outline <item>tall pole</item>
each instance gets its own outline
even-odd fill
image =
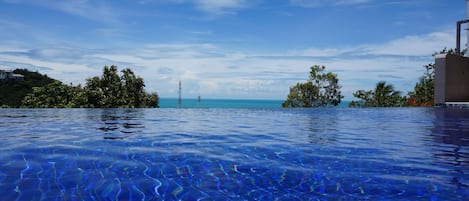
[[[181,81],[179,81],[179,91],[178,104],[178,108],[182,108],[182,90]]]
[[[456,51],[455,51],[457,55],[461,55],[461,28],[462,24],[466,24],[469,23],[469,19],[465,19],[467,20],[458,21],[457,23],[456,44]]]
[[[467,37],[466,44],[466,48],[469,49],[469,23],[467,26],[467,30],[466,28],[467,32],[466,33]],[[469,19],[469,0],[466,0],[467,14],[468,17],[466,18]],[[469,56],[469,51],[467,51],[466,54],[466,56]]]
[[[461,55],[462,50],[461,47],[461,34],[462,24],[467,24],[466,33],[466,41],[465,45],[466,49],[467,50],[469,49],[469,0],[466,0],[466,3],[467,17],[468,15],[467,19],[463,20],[457,22],[457,26],[456,47],[456,54]],[[469,51],[467,51],[466,52],[466,55],[469,55]]]

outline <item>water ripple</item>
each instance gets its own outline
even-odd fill
[[[331,200],[345,199],[356,200],[469,200],[469,110],[411,108],[339,109],[321,109],[264,110],[258,109],[190,109],[184,110],[162,109],[0,109],[0,188],[2,199],[9,200],[306,200],[310,199]]]

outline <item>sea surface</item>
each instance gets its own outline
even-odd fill
[[[0,200],[7,200],[227,200],[469,200],[469,110],[436,108],[328,108],[324,109],[0,109]]]
[[[284,100],[257,100],[235,99],[201,99],[200,101],[197,99],[182,99],[181,103],[181,108],[281,108]],[[160,98],[160,108],[178,108],[178,98]],[[336,107],[347,107],[350,101],[343,101]]]

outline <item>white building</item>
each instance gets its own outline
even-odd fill
[[[13,71],[9,70],[1,70],[0,68],[0,80],[10,79],[11,80],[24,80],[24,76],[20,74],[14,74]]]
[[[7,75],[6,77],[6,74],[4,70],[0,70],[0,79],[6,79]]]

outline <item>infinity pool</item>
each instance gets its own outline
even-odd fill
[[[469,200],[469,110],[422,108],[398,108],[356,109],[338,108],[334,109],[172,109],[52,109],[37,110],[15,109],[0,109],[0,200],[6,200]]]

